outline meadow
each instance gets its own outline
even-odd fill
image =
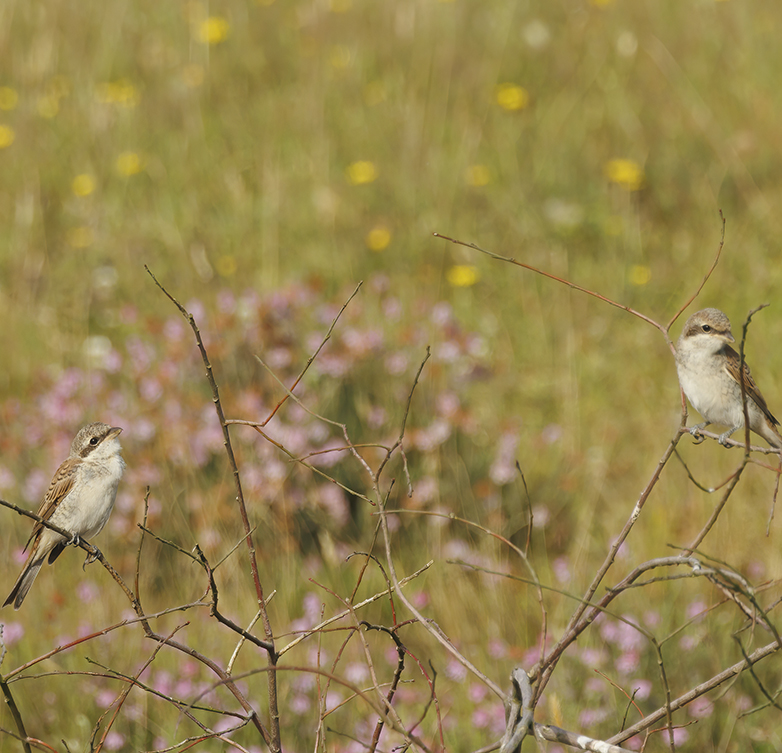
[[[0,752],[21,749],[19,719],[38,750],[274,750],[274,703],[284,751],[494,750],[507,729],[503,702],[515,666],[532,673],[536,721],[636,750],[781,751],[778,659],[774,654],[673,709],[670,703],[775,640],[782,560],[774,457],[679,436],[683,407],[667,336],[623,306],[666,326],[697,290],[721,248],[717,267],[669,336],[697,309],[714,305],[729,314],[738,340],[749,310],[768,302],[747,328],[746,356],[773,412],[782,413],[780,214],[782,195],[782,9],[774,0],[726,1],[279,0],[6,2],[0,8],[0,426],[0,499],[35,512],[78,427],[98,419],[120,427],[127,468],[111,521],[94,543],[134,593],[131,600],[98,562],[81,569],[82,553],[69,549],[40,575],[21,610],[0,612]],[[32,522],[0,506],[0,582],[10,591]],[[687,554],[696,540],[698,567],[649,570],[632,589],[610,591],[644,562]],[[193,329],[165,290],[193,317],[213,370],[226,420],[222,426]],[[621,733],[668,704],[666,717],[625,740]],[[571,617],[608,597],[612,601],[574,629]],[[223,429],[229,433],[244,498],[240,503]],[[275,640],[276,684],[269,682],[268,631]],[[571,640],[556,661],[546,662],[564,635]],[[618,544],[640,498],[644,508]],[[540,750],[564,751],[566,743],[540,742]],[[608,572],[583,601],[604,562]],[[528,266],[493,258],[468,244]]]

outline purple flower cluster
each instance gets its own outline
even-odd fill
[[[231,495],[221,491],[226,467],[222,434],[190,326],[174,309],[158,319],[128,303],[109,318],[117,324],[106,332],[86,338],[77,366],[47,372],[24,399],[7,399],[0,412],[8,429],[0,439],[0,495],[34,507],[40,502],[53,471],[65,456],[76,428],[90,420],[102,420],[124,427],[122,438],[128,466],[109,529],[118,535],[128,535],[139,520],[145,486],[151,486],[150,523],[159,523],[161,507],[171,508],[171,490],[196,488],[180,498],[200,540],[216,544],[216,521],[232,513]],[[385,277],[379,274],[353,299],[295,393],[302,406],[290,400],[264,428],[265,433],[293,454],[364,494],[369,480],[348,452],[341,429],[314,416],[310,411],[347,425],[351,442],[391,445],[397,438],[414,376],[429,344],[433,350],[408,417],[405,444],[414,492],[409,500],[398,483],[400,503],[416,509],[441,509],[448,482],[434,474],[445,444],[471,440],[480,427],[462,398],[471,385],[491,373],[491,358],[484,338],[463,328],[445,301],[414,312],[415,325],[404,319],[404,310]],[[336,301],[324,301],[313,286],[294,284],[266,295],[220,291],[213,306],[192,299],[185,304],[198,323],[219,384],[226,417],[264,422],[286,393],[275,378],[290,386],[319,345],[340,307]],[[251,504],[268,506],[281,530],[297,530],[289,519],[306,513],[319,526],[338,533],[356,514],[346,490],[312,475],[249,427],[231,428],[244,486]],[[508,425],[493,441],[469,470],[473,484],[498,488],[514,480],[518,426]],[[384,454],[377,447],[358,450],[374,468]],[[212,518],[206,515],[204,499],[210,499]],[[255,359],[256,355],[274,372],[274,377]]]
[[[405,451],[413,492],[408,499],[400,452],[392,459],[387,478],[397,477],[393,505],[419,511],[466,514],[442,468],[443,449],[468,446],[483,429],[469,399],[469,390],[492,373],[491,355],[483,337],[462,327],[448,303],[420,307],[408,320],[387,279],[377,275],[349,305],[325,345],[323,339],[342,303],[322,300],[316,287],[296,283],[271,294],[218,292],[213,306],[194,300],[185,304],[197,322],[219,386],[225,417],[261,423],[271,442],[250,426],[234,425],[230,430],[248,506],[255,522],[262,510],[264,525],[257,535],[275,546],[259,546],[259,556],[273,558],[276,552],[304,550],[303,571],[317,571],[303,532],[312,533],[322,559],[345,559],[371,508],[341,486],[371,495],[370,477],[349,451],[341,423],[364,460],[374,469],[397,439],[406,417]],[[237,520],[222,434],[191,327],[174,309],[157,318],[128,303],[110,317],[112,328],[87,337],[70,367],[43,373],[24,400],[8,399],[0,407],[0,416],[8,430],[0,436],[0,496],[36,508],[54,470],[66,455],[77,427],[97,419],[123,427],[122,440],[127,469],[107,532],[124,546],[99,541],[112,560],[129,551],[142,515],[145,486],[151,488],[148,525],[164,536],[198,541],[209,557],[234,544]],[[501,499],[501,489],[515,480],[519,422],[510,420],[486,443],[485,438],[462,457],[479,499]],[[458,703],[468,703],[473,725],[483,738],[500,736],[505,725],[502,705],[469,677],[460,663],[440,667],[443,687],[439,694],[445,729],[462,713]],[[151,668],[147,681],[159,693],[221,706],[204,673],[180,662],[175,671],[165,664]],[[286,684],[288,711],[310,719],[319,712],[316,676],[303,671]],[[409,656],[406,677],[395,702],[413,718],[428,701],[431,689]],[[441,543],[444,555],[487,568],[510,569],[459,537],[463,529],[455,525]],[[339,670],[346,679],[364,688],[370,683],[370,671],[361,652],[347,653]],[[304,600],[302,618],[278,629],[296,633],[320,622],[321,597],[310,593]],[[441,529],[452,524],[445,518],[398,515],[388,518],[391,529],[407,535],[412,520]],[[335,653],[334,646],[305,641],[304,664],[326,668]],[[73,595],[82,604],[99,609],[99,591],[87,573]],[[397,662],[396,649],[391,645],[373,655],[377,670],[390,677]],[[289,400],[265,423],[287,393],[309,358],[322,345],[321,351]],[[325,698],[326,709],[336,709],[348,697],[344,689],[333,684]],[[432,350],[407,417],[407,400],[428,345]],[[24,636],[20,622],[6,624],[5,641],[10,647]],[[410,597],[422,610],[430,604],[430,594],[410,586]],[[128,742],[121,729],[105,740],[108,749],[122,749]],[[111,689],[102,684],[94,693],[104,707],[114,702]],[[293,461],[290,455],[338,480],[339,485]],[[68,630],[82,637],[97,627],[86,623]],[[507,646],[495,640],[492,655],[506,659]],[[559,434],[549,428],[543,441],[558,442]],[[366,722],[360,713],[355,716],[357,736]],[[12,555],[21,559],[22,537]],[[497,577],[483,574],[482,579],[496,585]]]

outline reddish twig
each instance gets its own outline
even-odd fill
[[[255,547],[243,492],[239,470],[236,461],[230,436],[212,367],[195,318],[157,279],[145,264],[145,269],[157,286],[176,307],[187,321],[193,332],[206,372],[206,376],[212,392],[214,406],[223,436],[226,453],[234,480],[237,503],[245,534],[251,572],[256,592],[258,607],[261,612],[266,641],[272,648],[267,650],[270,669],[275,668],[277,658],[273,648],[274,638],[267,610],[258,568]],[[267,676],[269,699],[269,712],[271,727],[270,737],[267,741],[273,753],[280,753],[281,748],[278,699],[275,672],[271,671]]]
[[[721,235],[720,240],[716,254],[711,266],[704,276],[696,290],[677,311],[665,327],[668,332],[679,317],[698,296],[713,273],[719,261],[724,246],[725,238],[726,220],[720,208],[719,213],[721,221]]]
[[[613,300],[595,291],[577,284],[514,258],[500,255],[482,248],[476,244],[463,241],[435,232],[433,235],[455,244],[476,250],[498,261],[506,262],[525,269],[562,284],[572,289],[586,294],[612,306],[625,311],[639,318],[657,329],[668,339],[668,333],[667,329],[654,320],[629,306]]]

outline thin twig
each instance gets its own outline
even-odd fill
[[[118,716],[123,705],[135,683],[144,671],[154,660],[162,648],[165,642],[161,641],[156,645],[151,654],[136,673],[133,678],[133,683],[128,683],[122,689],[116,699],[109,705],[104,713],[100,715],[94,726],[90,740],[90,750],[99,753],[105,744],[106,739],[112,727]],[[96,739],[102,722],[113,706],[113,711],[112,716],[101,737],[100,741],[96,744]],[[169,639],[190,623],[183,623],[174,628],[168,636]]]
[[[195,548],[197,560],[206,572],[209,582],[210,590],[212,594],[212,601],[210,607],[210,612],[218,621],[238,634],[244,639],[265,650],[273,660],[272,664],[276,664],[277,658],[273,642],[265,641],[260,639],[237,624],[222,614],[218,608],[218,588],[215,580],[213,571],[199,545],[196,545]],[[265,604],[264,609],[259,612],[265,611]]]
[[[531,498],[525,477],[519,462],[516,461],[515,465],[521,479],[526,496],[527,503],[528,517],[527,534],[525,544],[524,553],[526,557],[530,556],[534,517]]]
[[[24,722],[12,692],[8,685],[6,678],[0,675],[0,689],[4,702],[8,708],[17,730],[18,734],[18,738],[22,743],[25,753],[31,753],[31,749],[28,736]],[[0,645],[2,645],[2,655],[4,658],[6,650],[3,639],[3,630],[4,626],[0,623]]]
[[[327,619],[312,628],[305,631],[300,635],[278,651],[279,656],[283,655],[308,637],[321,631],[330,625],[343,619],[348,616],[354,611],[385,597],[389,595],[391,590],[387,590],[375,594],[350,608]],[[399,583],[400,589],[416,578],[431,567],[435,562],[431,560],[410,575],[402,579]],[[393,585],[392,590],[397,591],[397,586]]]
[[[265,613],[263,591],[257,566],[256,553],[252,537],[252,530],[247,513],[240,475],[233,450],[230,434],[221,403],[218,386],[215,379],[210,361],[197,324],[194,317],[157,279],[146,264],[145,269],[159,289],[169,298],[187,321],[193,332],[199,352],[206,370],[206,376],[212,392],[213,401],[222,432],[225,449],[234,479],[239,509],[245,533],[254,585],[259,606],[264,614],[264,628],[266,632],[267,641],[271,643],[273,639],[273,634],[268,617]]]
[[[738,675],[749,666],[755,664],[780,650],[780,645],[775,641],[758,649],[741,661],[731,666],[670,702],[670,711],[674,712],[696,699]],[[663,707],[648,714],[639,722],[607,740],[608,743],[620,743],[649,728],[661,721],[667,715],[667,708]]]
[[[739,351],[740,360],[739,367],[740,385],[741,391],[743,420],[744,418],[745,455],[749,455],[750,447],[750,426],[747,401],[747,386],[745,376],[745,346],[749,325],[753,315],[769,305],[770,304],[763,304],[750,311],[743,325]]]
[[[740,465],[734,473],[726,489],[709,518],[701,530],[695,538],[685,549],[685,553],[690,553],[699,548],[701,544],[713,527],[731,495],[738,483],[748,462],[748,455],[745,454]]]
[[[711,266],[704,276],[696,290],[677,311],[665,327],[668,332],[679,317],[689,306],[692,302],[698,296],[713,273],[719,261],[724,246],[725,238],[726,220],[720,208],[719,213],[721,221],[721,235],[716,254]]]
[[[767,538],[770,534],[771,525],[775,516],[775,511],[780,485],[780,476],[782,476],[782,454],[779,455],[777,471],[769,516],[767,523],[766,534]]]
[[[593,578],[586,592],[570,620],[562,636],[543,662],[540,667],[541,676],[535,689],[537,701],[553,672],[560,657],[578,634],[576,630],[589,603],[615,560],[617,553],[637,521],[644,506],[681,437],[681,434],[677,432],[659,461],[656,468],[639,497],[624,527],[612,544],[604,561]]]
[[[305,375],[308,370],[330,338],[337,323],[346,309],[353,299],[358,293],[364,282],[360,281],[334,318],[325,335],[316,349],[308,359],[304,367],[294,381],[290,388],[286,388],[286,394],[278,403],[266,419],[259,425],[264,426],[274,417],[281,406],[292,396],[293,392]],[[261,360],[262,366],[266,364]]]
[[[276,663],[276,655],[273,648],[274,638],[268,614],[266,610],[263,589],[260,579],[252,533],[243,493],[240,475],[233,450],[230,434],[220,399],[219,392],[210,361],[194,316],[160,283],[146,264],[145,269],[156,285],[177,308],[187,321],[193,332],[206,372],[206,376],[212,392],[214,406],[223,436],[225,450],[233,476],[236,492],[236,499],[245,534],[249,560],[258,606],[261,612],[266,640],[269,665],[272,670]],[[278,698],[275,671],[270,671],[267,677],[269,700],[269,712],[271,727],[270,738],[266,740],[273,753],[280,753],[281,747]],[[209,662],[216,668],[215,662]]]
[[[639,318],[659,330],[670,344],[668,331],[664,326],[629,306],[613,300],[597,292],[518,260],[512,257],[507,257],[484,249],[474,243],[466,242],[435,232],[433,235],[455,244],[476,250],[496,260],[509,263],[528,270],[578,291],[584,293],[610,305],[625,311]]]
[[[140,607],[137,602],[135,596],[119,574],[105,557],[99,549],[88,541],[79,537],[75,541],[72,532],[58,526],[32,512],[0,498],[0,505],[12,510],[21,515],[31,518],[43,526],[52,530],[61,535],[69,544],[73,541],[74,545],[84,550],[89,556],[85,563],[99,561],[121,588],[134,607]]]
[[[405,648],[398,636],[395,629],[390,629],[381,625],[374,625],[365,621],[361,621],[361,625],[368,630],[375,630],[383,632],[389,635],[395,643],[397,654],[397,663],[391,683],[385,697],[386,707],[390,714],[392,706],[393,699],[395,695],[404,670],[404,666]],[[384,720],[381,718],[377,720],[369,748],[370,753],[376,751],[384,725]]]

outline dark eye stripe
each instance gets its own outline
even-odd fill
[[[95,436],[91,437],[88,443],[80,452],[80,456],[84,458],[88,456],[101,442],[105,435],[100,436]]]

